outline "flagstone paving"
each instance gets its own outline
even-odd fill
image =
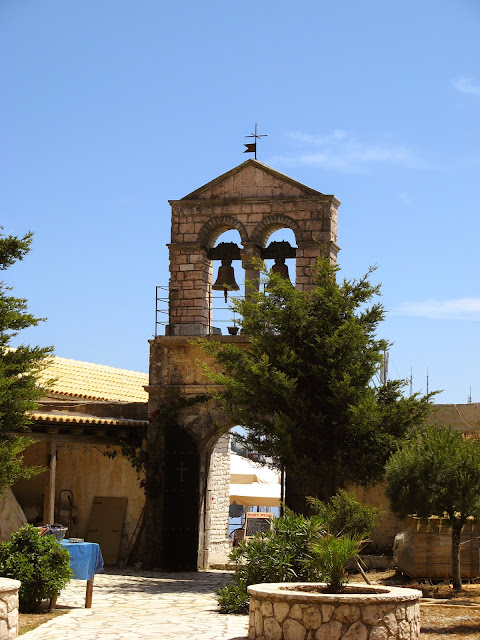
[[[84,609],[86,581],[72,581],[58,598],[57,608],[71,608],[68,614],[57,617],[22,636],[25,640],[46,639],[53,640],[242,640],[247,637],[248,616],[222,615],[218,613],[214,591],[228,579],[229,573],[217,571],[204,571],[196,573],[175,573],[143,572],[128,568],[97,575],[94,582],[92,609]]]

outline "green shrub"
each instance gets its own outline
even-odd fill
[[[220,613],[227,614],[244,614],[248,613],[249,607],[249,596],[247,592],[247,584],[242,580],[236,576],[232,580],[222,587],[217,590],[216,595]]]
[[[222,613],[244,613],[248,611],[248,601],[247,586],[254,584],[273,582],[288,582],[321,580],[322,576],[316,567],[316,561],[310,546],[320,540],[325,531],[320,519],[315,516],[308,518],[288,511],[284,516],[275,520],[270,531],[256,535],[253,539],[242,542],[238,548],[232,550],[230,558],[236,565],[236,572],[229,583],[217,591],[217,599]]]
[[[268,582],[276,582],[297,581],[307,579],[311,576],[313,565],[313,558],[310,548],[311,544],[319,540],[325,531],[320,519],[314,516],[309,518],[289,511],[282,517],[274,520],[271,530],[248,541],[243,543],[231,552],[231,559],[237,564],[237,573],[241,574],[249,584],[256,584]]]
[[[307,498],[315,515],[308,517],[298,515],[288,510],[284,516],[275,520],[269,533],[258,534],[251,540],[242,542],[238,548],[232,550],[230,558],[236,565],[236,571],[231,581],[217,591],[217,599],[221,613],[247,613],[249,599],[246,587],[255,584],[278,582],[318,581],[327,582],[331,591],[340,590],[345,579],[344,566],[362,548],[361,540],[369,536],[382,510],[360,503],[348,492],[341,490],[326,504],[315,498]]]
[[[21,584],[19,592],[19,610],[23,613],[36,612],[42,599],[49,599],[58,595],[72,577],[69,554],[52,535],[39,536],[38,529],[32,525],[26,525],[11,536],[11,540],[0,544],[0,576],[20,580]]]
[[[313,513],[321,518],[329,532],[335,536],[341,536],[360,537],[364,539],[369,538],[376,525],[377,521],[384,511],[380,508],[358,502],[354,495],[344,490],[340,490],[327,502],[323,502],[317,498],[307,497],[307,501]]]

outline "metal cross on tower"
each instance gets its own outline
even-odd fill
[[[244,137],[252,137],[255,139],[255,143],[244,143],[244,146],[248,147],[247,148],[244,152],[245,153],[254,153],[255,155],[255,159],[257,159],[257,155],[256,152],[257,148],[256,143],[257,145],[256,140],[261,138],[262,137],[267,137],[267,134],[257,134],[257,123],[255,123],[255,128],[254,133],[251,134]]]

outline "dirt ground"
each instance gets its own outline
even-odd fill
[[[420,605],[421,609],[421,640],[449,640],[480,640],[480,584],[464,584],[460,592],[453,591],[451,585],[437,584],[426,584],[416,583],[397,576],[394,571],[388,571],[381,573],[370,572],[368,576],[371,581],[380,584],[387,584],[420,589],[424,595]]]
[[[68,612],[68,610],[57,609],[59,610],[44,611],[37,614],[19,614],[19,631],[18,636],[22,635],[32,630],[56,616],[61,615]]]

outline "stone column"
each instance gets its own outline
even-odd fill
[[[318,258],[322,256],[328,257],[331,263],[335,265],[338,250],[338,246],[332,241],[319,242],[313,241],[302,241],[298,243],[296,262],[296,288],[300,290],[309,291],[313,290],[316,286],[314,279],[316,265]]]
[[[226,564],[228,560],[228,555],[231,549],[232,541],[229,537],[229,510],[230,498],[229,494],[230,486],[230,433],[226,433],[219,438],[211,455],[207,486],[205,505],[206,509],[205,520],[205,547],[208,551],[208,564]]]
[[[260,247],[254,244],[246,243],[244,247],[240,252],[241,253],[242,265],[245,275],[245,297],[247,297],[251,291],[258,291],[259,289],[260,272],[258,268],[258,260],[260,260]],[[248,283],[253,286],[248,287]]]
[[[212,261],[207,258],[206,248],[194,243],[169,244],[170,256],[169,311],[169,324],[166,331],[167,335],[208,335],[210,331],[211,319],[211,309],[210,296],[212,277]]]

